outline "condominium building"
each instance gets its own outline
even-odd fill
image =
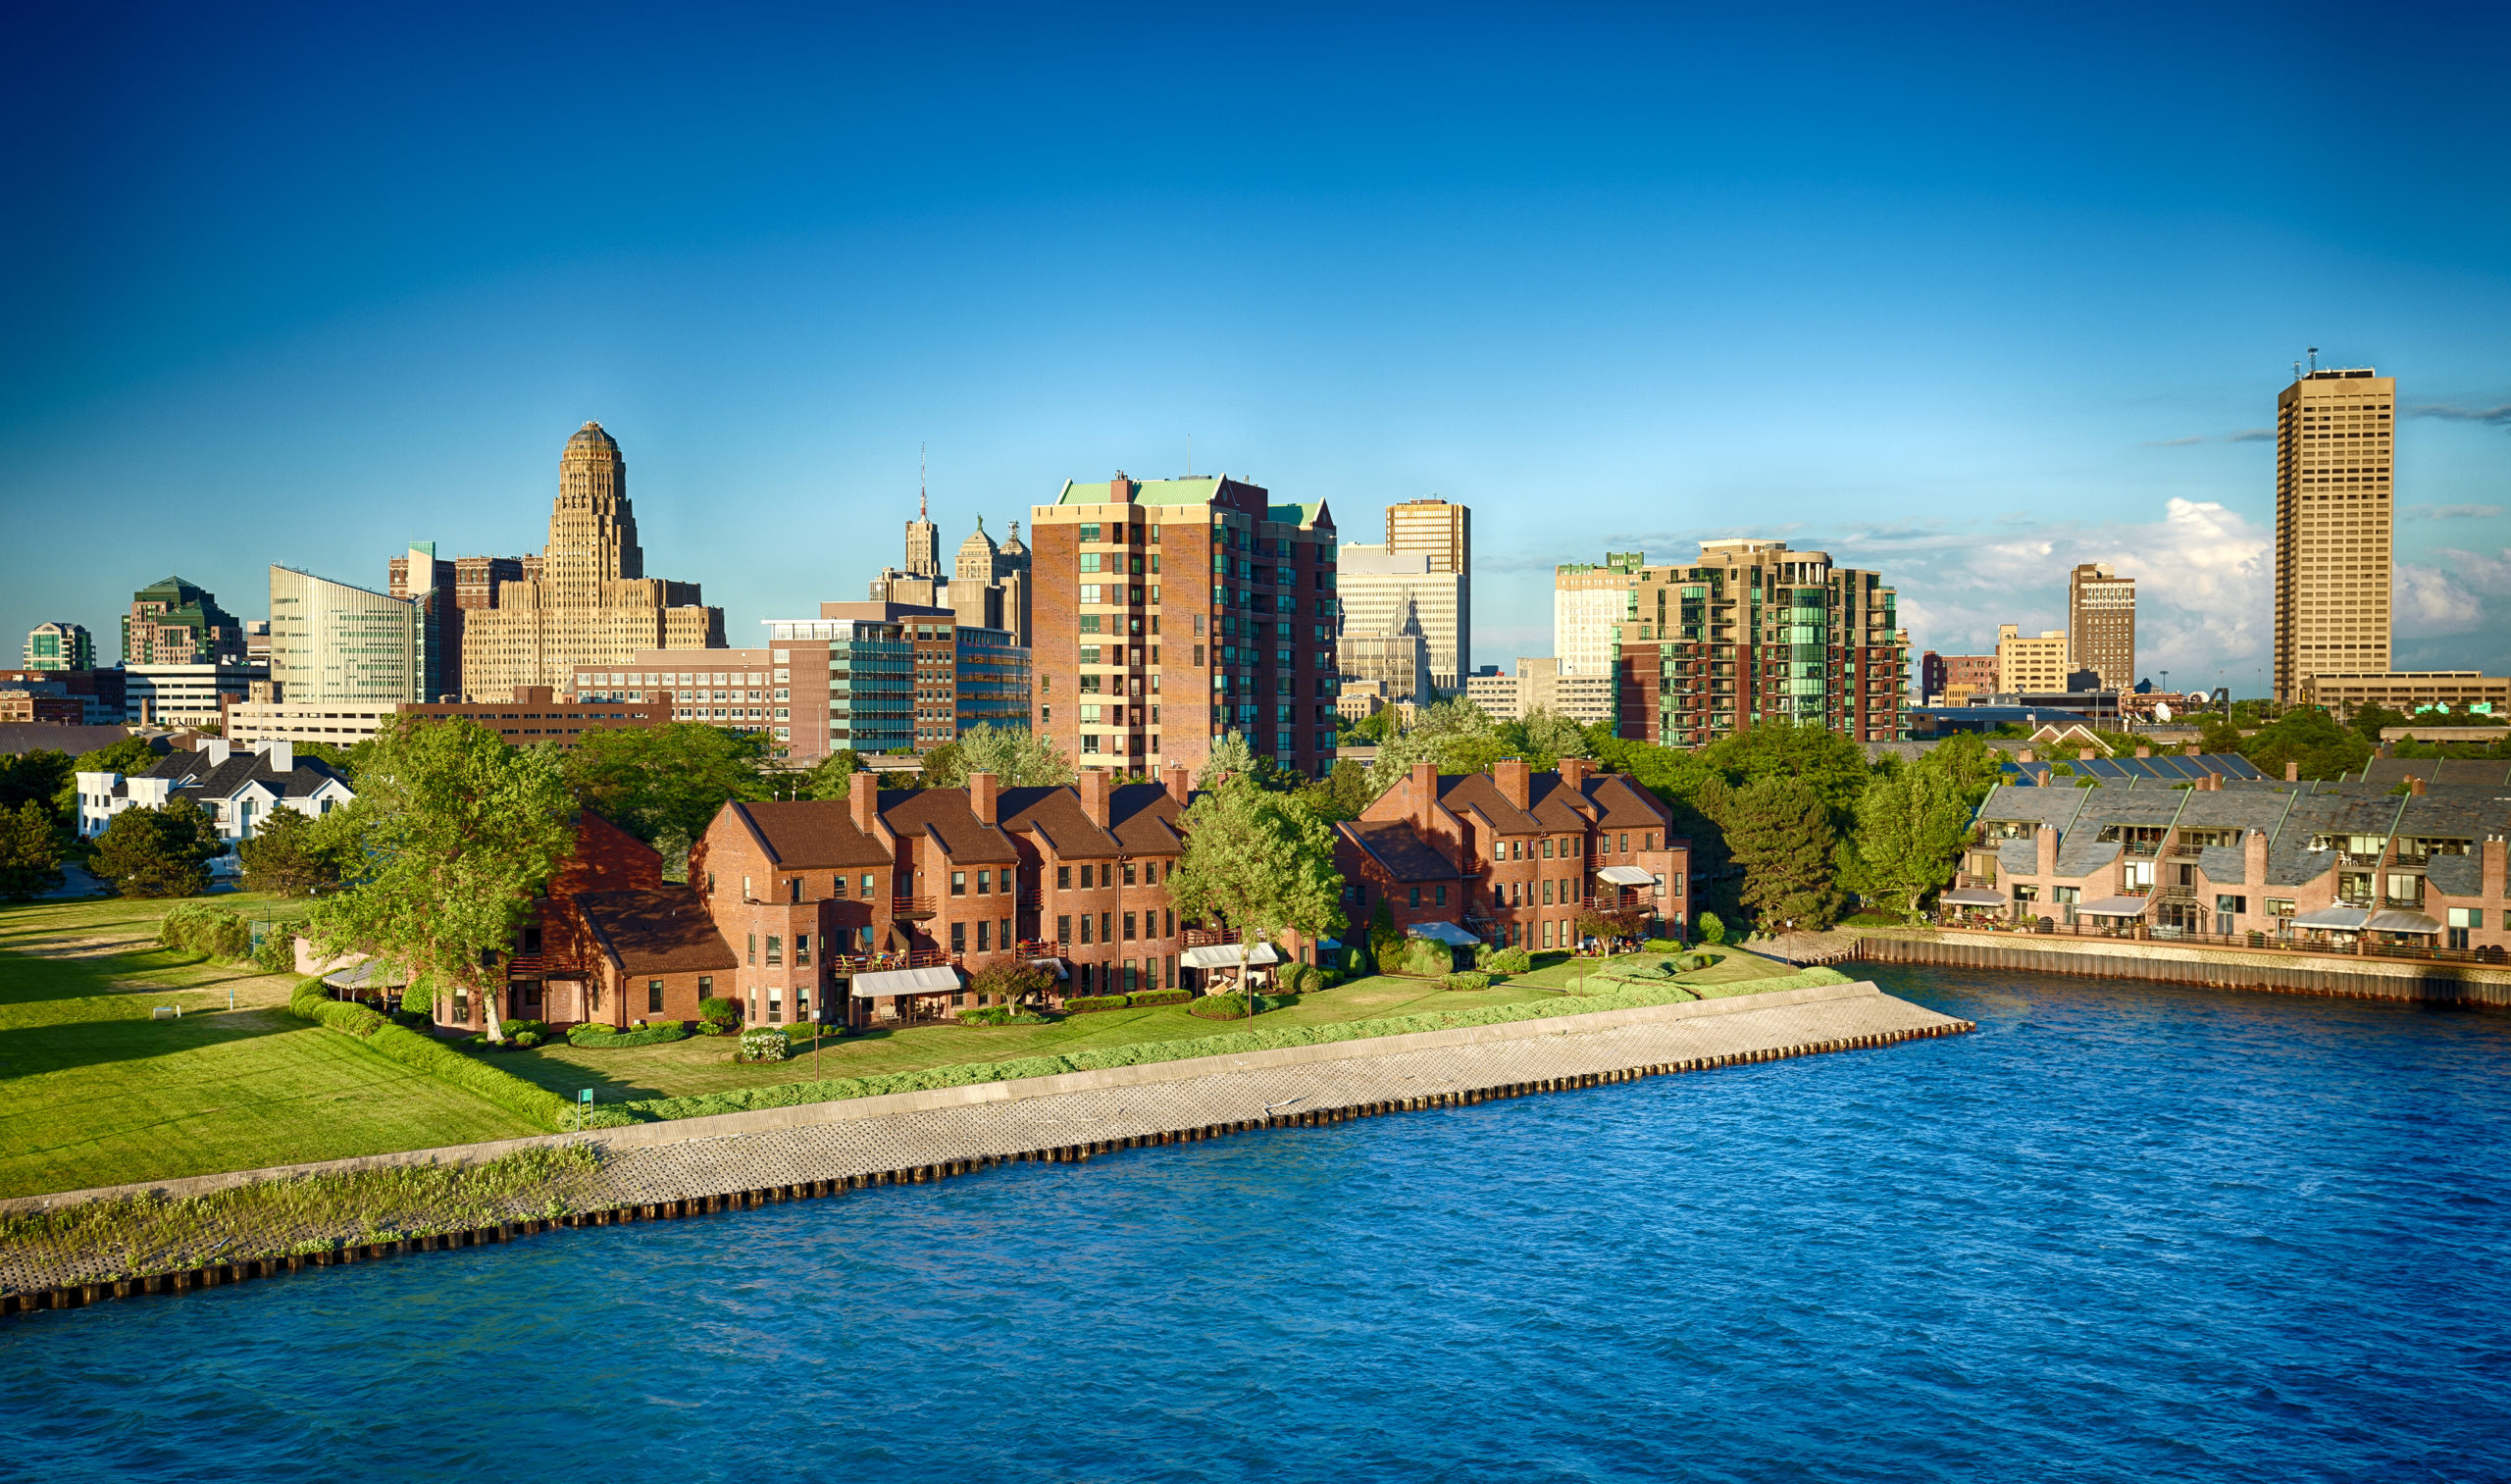
[[[2320,674],[2358,676],[2386,672],[2391,666],[2392,461],[2395,381],[2365,368],[2311,370],[2278,395],[2278,522],[2273,692],[2279,702],[2299,702],[2311,678]]]
[[[1495,673],[1470,675],[1466,678],[1465,696],[1496,721],[1521,720],[1533,711],[1544,710],[1566,716],[1582,725],[1615,720],[1619,683],[1617,674],[1568,675],[1558,658],[1519,658],[1514,677]]]
[[[1425,626],[1434,685],[1453,694],[1472,666],[1470,656],[1471,536],[1469,508],[1435,497],[1401,502],[1387,507],[1385,553],[1397,558],[1418,555],[1426,559],[1428,573],[1455,577],[1452,620],[1444,620],[1436,627]]]
[[[460,673],[467,693],[496,693],[520,685],[564,688],[579,665],[624,665],[639,652],[723,647],[723,611],[702,605],[698,586],[645,577],[622,456],[616,441],[595,423],[588,423],[570,438],[561,458],[561,484],[538,574],[500,587],[495,606],[465,610]]]
[[[215,594],[176,575],[137,590],[122,622],[123,661],[134,665],[240,664],[246,660],[244,630],[240,622],[218,605]]]
[[[1766,721],[1819,726],[1864,742],[1907,740],[1908,635],[1897,626],[1897,593],[1877,572],[1835,566],[1826,552],[1790,550],[1785,541],[1740,538],[1704,542],[1695,565],[1648,566],[1638,552],[1625,554],[1596,570],[1595,588],[1617,595],[1624,613],[1614,636],[1619,736],[1673,745],[1699,745]]]
[[[92,839],[104,833],[115,815],[133,808],[162,807],[179,798],[190,801],[210,815],[219,840],[230,846],[257,836],[282,807],[315,818],[354,801],[347,781],[326,762],[294,758],[292,744],[283,741],[243,747],[222,738],[205,738],[196,750],[168,752],[140,773],[77,772],[74,777],[77,802],[77,827],[81,838]]]
[[[1453,695],[1461,690],[1462,672],[1457,667],[1465,648],[1464,609],[1468,599],[1466,574],[1434,570],[1434,556],[1426,551],[1393,552],[1379,544],[1346,543],[1338,549],[1334,574],[1342,636],[1388,636],[1402,633],[1408,624],[1417,624],[1423,636],[1434,692]]]
[[[1564,675],[1613,677],[1617,669],[1616,642],[1622,621],[1639,617],[1637,594],[1646,558],[1643,552],[1608,553],[1604,564],[1569,563],[1556,567],[1554,648]]]
[[[2109,564],[2089,563],[2076,565],[2070,575],[2069,630],[2073,669],[2093,671],[2103,691],[2131,691],[2136,681],[2135,605],[2135,579],[2120,577]]]
[[[83,626],[67,621],[53,621],[38,625],[30,631],[24,646],[23,665],[25,669],[44,671],[91,671],[96,668],[93,638]]]
[[[2063,692],[2069,690],[2067,682],[2070,671],[2070,639],[2066,631],[2044,631],[2036,638],[2022,635],[2018,625],[2000,625],[1997,646],[1998,693]]]
[[[1171,760],[1198,769],[1224,732],[1242,732],[1255,752],[1307,775],[1329,771],[1334,757],[1339,668],[1336,645],[1337,549],[1332,516],[1323,504],[1274,504],[1264,488],[1222,475],[1163,481],[1134,481],[1120,472],[1109,482],[1066,483],[1055,503],[1033,506],[1034,730],[1081,763],[1153,774]]]
[[[324,579],[297,569],[275,565],[269,568],[271,619],[269,679],[279,687],[278,693],[290,702],[369,702],[392,704],[432,699],[437,694],[429,613],[417,602]]]

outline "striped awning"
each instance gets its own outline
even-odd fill
[[[2367,926],[2370,931],[2411,935],[2432,936],[2440,933],[2440,925],[2434,918],[2419,913],[2402,910],[2383,910],[2372,913]]]
[[[1189,948],[1180,961],[1186,966],[1200,969],[1234,968],[1241,966],[1242,948],[1238,944],[1206,946]],[[1281,962],[1272,945],[1259,943],[1246,961],[1259,967]]]
[[[1609,865],[1599,868],[1595,873],[1597,878],[1609,884],[1624,887],[1645,888],[1654,887],[1655,876],[1646,869],[1631,865]]]
[[[1409,926],[1406,931],[1408,937],[1424,939],[1437,942],[1452,947],[1474,947],[1482,946],[1482,940],[1458,926],[1444,922],[1427,922]]]
[[[2371,916],[2367,909],[2342,903],[2298,914],[2292,920],[2294,928],[2309,930],[2361,931]]]

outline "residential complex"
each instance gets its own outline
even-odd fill
[[[327,763],[294,757],[291,742],[278,742],[241,748],[223,739],[204,739],[198,750],[168,752],[142,773],[79,772],[75,775],[80,836],[91,840],[104,832],[114,815],[134,807],[160,807],[180,798],[190,800],[212,815],[220,840],[232,844],[257,835],[276,809],[286,808],[317,818],[354,798],[344,779]]]
[[[93,638],[83,626],[74,623],[55,621],[38,625],[29,632],[23,650],[23,667],[28,670],[53,671],[90,671],[96,668]]]
[[[1464,574],[1434,570],[1434,554],[1424,551],[1390,552],[1380,544],[1347,543],[1338,548],[1335,574],[1340,604],[1340,634],[1348,636],[1400,635],[1408,625],[1417,626],[1424,637],[1433,691],[1446,695],[1460,691],[1462,672],[1454,666],[1470,645],[1464,627],[1469,578]]]
[[[1585,759],[1563,759],[1558,772],[1534,773],[1522,760],[1507,760],[1485,774],[1442,776],[1426,761],[1368,805],[1358,820],[1337,824],[1336,858],[1345,883],[1343,912],[1354,925],[1366,923],[1382,904],[1402,930],[1445,923],[1458,929],[1462,942],[1538,949],[1575,947],[1580,917],[1590,910],[1633,914],[1632,926],[1649,935],[1686,932],[1688,841],[1673,834],[1667,806],[1625,775],[1593,773]]]
[[[615,440],[595,423],[588,423],[570,438],[562,454],[560,486],[538,574],[498,585],[494,604],[463,611],[461,677],[465,694],[497,694],[519,686],[566,687],[578,665],[623,665],[639,651],[720,648],[725,644],[722,611],[701,605],[699,586],[645,577],[622,455]]]
[[[2066,692],[2071,666],[2069,635],[2064,631],[2043,631],[2035,638],[2023,635],[2017,625],[2000,625],[1997,644],[1998,693]]]
[[[0,691],[23,693],[24,703],[15,709],[26,713],[14,719],[62,720],[80,725],[121,725],[126,719],[126,672],[118,668],[66,670],[33,668],[0,672]]]
[[[424,603],[324,579],[296,569],[275,565],[269,569],[271,616],[270,680],[277,688],[274,697],[289,702],[400,702],[432,699],[439,692],[435,684],[434,627]]]
[[[1616,674],[1568,675],[1559,658],[1519,658],[1516,676],[1500,675],[1494,666],[1466,678],[1465,695],[1494,720],[1520,720],[1538,708],[1563,715],[1583,725],[1616,720],[1620,680]]]
[[[1266,489],[1224,476],[1139,482],[1119,473],[1109,482],[1066,483],[1056,502],[1032,509],[1034,730],[1081,763],[1153,774],[1173,761],[1197,769],[1225,731],[1243,733],[1254,751],[1307,775],[1320,775],[1332,766],[1337,723],[1336,547],[1332,517],[1323,504],[1273,504]]]
[[[2092,671],[2098,678],[2100,690],[2130,691],[2136,683],[2135,579],[2120,577],[2109,564],[2087,563],[2075,566],[2070,574],[2069,629],[2073,669]]]
[[[2273,691],[2278,702],[2299,702],[2309,678],[2323,673],[2356,676],[2386,672],[2391,666],[2392,461],[2395,381],[2367,368],[2312,370],[2287,386],[2278,397],[2278,519]]]
[[[1768,720],[1825,727],[1861,741],[1904,740],[1908,638],[1898,626],[1896,593],[1876,572],[1834,566],[1824,551],[1791,551],[1784,541],[1743,538],[1704,542],[1696,565],[1649,566],[1642,553],[1614,553],[1603,566],[1565,566],[1556,573],[1556,623],[1568,614],[1576,628],[1555,636],[1563,674],[1570,674],[1573,647],[1592,665],[1598,652],[1593,634],[1605,613],[1619,611],[1606,643],[1616,685],[1618,735],[1669,745],[1698,745]]]
[[[218,605],[214,594],[176,575],[137,590],[123,620],[123,661],[127,665],[242,664],[246,659],[245,634],[241,623]]]

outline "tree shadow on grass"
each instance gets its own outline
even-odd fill
[[[200,1012],[164,1020],[135,1016],[59,1022],[0,1030],[0,1082],[117,1063],[142,1061],[308,1028],[302,1023],[266,1007]]]

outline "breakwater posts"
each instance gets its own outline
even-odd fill
[[[2328,955],[2312,956],[2176,947],[2167,942],[2070,939],[2036,941],[2023,934],[1946,935],[1936,938],[1862,937],[1854,957],[1867,962],[2003,969],[2083,977],[2118,978],[2185,986],[2336,998],[2372,998],[2470,1005],[2511,1006],[2511,972],[2467,965]]]
[[[887,1186],[924,1185],[1016,1163],[1077,1164],[1121,1151],[1203,1142],[1259,1130],[1328,1127],[1365,1117],[1467,1107],[1510,1099],[1895,1045],[1976,1029],[1856,984],[1489,1027],[1303,1048],[1293,1063],[1277,1050],[1032,1080],[1035,1084],[1082,1083],[1022,1098],[1012,1083],[767,1111],[785,1116],[822,1110],[813,1122],[724,1133],[722,1125],[761,1120],[760,1112],[577,1135],[604,1147],[609,1200],[566,1216],[519,1218],[474,1229],[206,1264],[145,1276],[93,1274],[0,1293],[0,1314],[18,1315],[146,1295],[172,1295],[414,1254],[487,1246],[558,1230],[709,1216]],[[1087,1120],[1102,1126],[1099,1137],[1037,1139],[1037,1135]],[[1113,1127],[1102,1106],[1114,1098],[1138,1115],[1135,1128]],[[708,1185],[779,1166],[798,1178]],[[830,1161],[868,1156],[868,1167],[835,1171]],[[1234,1104],[1237,1116],[1193,1116]],[[1164,1106],[1145,1106],[1145,1093],[1160,1094]],[[1614,1023],[1581,1033],[1576,1021]],[[924,1103],[883,1112],[877,1103]]]

